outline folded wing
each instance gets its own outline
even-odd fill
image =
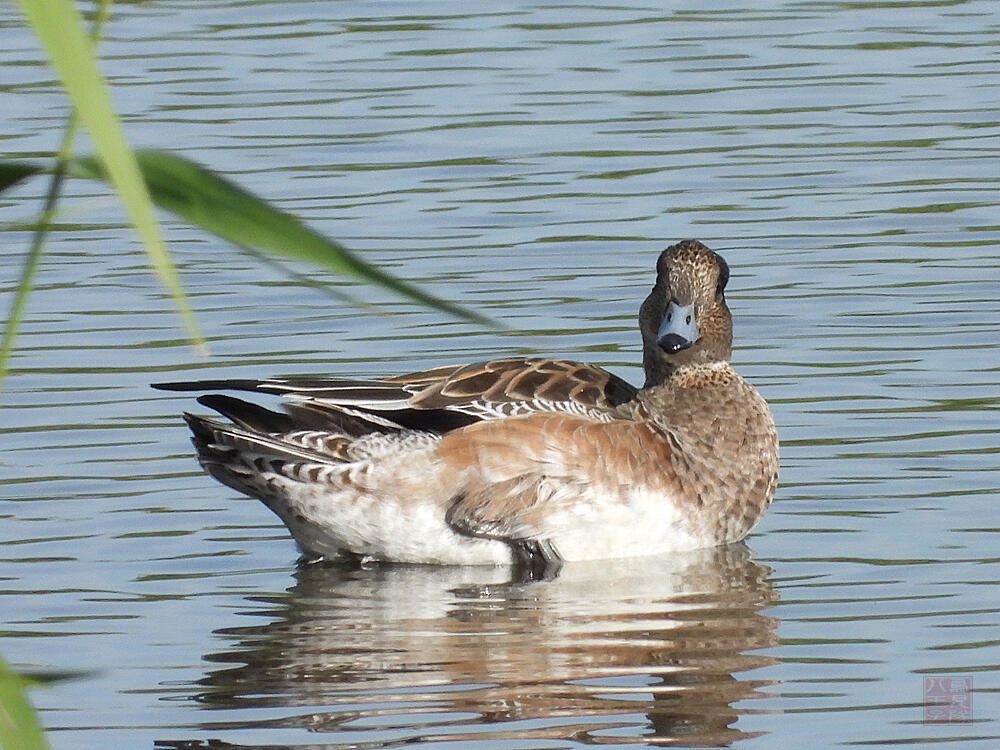
[[[636,388],[601,368],[559,359],[507,358],[466,365],[454,365],[375,380],[336,378],[316,378],[207,380],[156,384],[158,389],[184,391],[232,390],[278,395],[286,398],[288,414],[295,426],[328,429],[352,436],[373,432],[414,429],[442,434],[478,421],[541,412],[571,413],[602,421],[615,418],[617,407],[634,399]],[[232,417],[217,406],[228,404],[232,412],[233,402],[202,402]]]

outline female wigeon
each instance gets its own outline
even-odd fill
[[[314,559],[347,556],[402,562],[442,564],[523,564],[540,569],[567,561],[653,555],[730,543],[746,536],[768,507],[777,486],[779,440],[766,400],[730,366],[731,317],[723,295],[730,271],[722,258],[697,241],[687,240],[665,249],[658,258],[656,283],[639,311],[646,381],[640,390],[599,367],[559,359],[509,358],[445,367],[369,381],[334,378],[196,381],[155,385],[163,390],[236,390],[280,395],[286,399],[284,414],[226,395],[205,395],[197,400],[228,418],[229,423],[186,414],[201,465],[220,482],[264,502],[285,523],[306,555]]]

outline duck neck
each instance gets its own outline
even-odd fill
[[[661,353],[655,353],[651,354],[647,351],[644,355],[644,369],[646,377],[643,389],[650,389],[660,386],[670,384],[676,377],[685,373],[706,368],[728,368],[728,358],[708,361],[699,361],[692,357],[682,359],[678,356],[666,357]]]

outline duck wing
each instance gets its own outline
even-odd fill
[[[605,422],[618,416],[617,407],[634,399],[637,392],[629,383],[600,368],[567,360],[546,358],[505,358],[463,365],[452,365],[373,380],[327,377],[213,380],[191,381],[155,384],[153,388],[176,391],[232,390],[277,395],[288,399],[288,412],[296,422],[318,429],[326,428],[357,435],[375,431],[417,429],[441,433],[479,421],[542,412],[570,413]]]

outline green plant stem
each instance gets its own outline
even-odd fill
[[[0,387],[7,371],[7,365],[28,296],[33,286],[34,279],[57,206],[61,191],[73,154],[73,144],[78,127],[78,116],[75,108],[70,113],[56,158],[56,164],[51,178],[43,207],[32,238],[32,242],[23,267],[18,286],[0,344]],[[110,13],[111,0],[100,0],[94,20],[90,35],[95,44],[100,37]]]
[[[49,746],[37,718],[35,711],[25,695],[25,689],[31,681],[14,672],[0,656],[0,747],[4,750],[48,750]]]

